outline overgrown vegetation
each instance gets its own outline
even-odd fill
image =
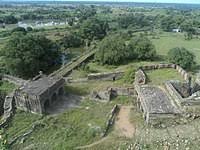
[[[99,45],[98,51],[96,54],[96,60],[101,64],[115,65],[119,65],[129,61],[138,60],[151,60],[155,58],[156,54],[155,48],[151,41],[146,37],[140,35],[135,37],[130,40],[129,44],[126,44],[126,41],[119,35],[111,35],[113,36],[109,36],[102,40],[100,44]]]
[[[55,68],[59,67],[60,61],[60,53],[66,57],[65,63],[89,49],[99,49],[95,56],[95,60],[83,65],[71,74],[74,78],[86,78],[88,73],[92,73],[116,71],[125,71],[125,75],[119,81],[111,82],[93,82],[69,84],[65,87],[66,93],[69,93],[85,97],[90,94],[91,90],[100,90],[114,86],[132,86],[135,71],[139,66],[167,62],[176,63],[188,70],[193,71],[195,63],[200,64],[200,46],[199,41],[200,29],[200,11],[194,7],[187,5],[173,5],[172,8],[166,7],[162,9],[163,5],[157,4],[159,8],[146,6],[145,4],[131,6],[121,7],[112,4],[100,5],[77,5],[70,2],[66,5],[63,1],[58,5],[53,2],[38,2],[38,4],[30,3],[7,5],[0,4],[0,72],[14,75],[25,78],[30,78],[36,75],[41,70],[48,74]],[[55,116],[39,116],[17,110],[16,114],[6,130],[0,134],[0,149],[8,149],[6,140],[9,141],[18,135],[25,133],[35,123],[41,124],[34,133],[11,146],[11,149],[73,149],[78,146],[89,144],[100,139],[101,134],[104,129],[107,116],[114,104],[119,103],[126,105],[131,105],[135,98],[119,97],[108,103],[100,103],[88,100],[83,100],[78,108],[69,109],[62,113]],[[111,139],[97,145],[90,149],[127,149],[130,144],[135,145],[140,149],[163,149],[164,142],[168,141],[172,143],[170,148],[177,149],[177,143],[180,149],[184,149],[188,147],[192,149],[198,149],[199,144],[198,140],[193,140],[198,133],[193,131],[199,130],[199,120],[188,126],[186,125],[165,129],[155,129],[145,126],[140,112],[133,108],[131,115],[131,121],[136,127],[137,131],[134,138],[129,140],[124,138],[120,138],[111,132]],[[149,78],[149,84],[162,85],[163,81],[170,79],[179,80],[183,79],[178,73],[171,69],[163,69],[146,72]],[[4,99],[6,94],[12,91],[13,85],[3,81],[0,87],[0,99]],[[181,137],[187,138],[189,144],[180,143],[181,139]],[[18,22],[26,24],[25,27],[18,27]],[[176,135],[177,131],[182,135]],[[176,142],[177,137],[180,141]],[[182,33],[175,33],[179,31]]]
[[[171,49],[168,53],[168,58],[171,63],[177,64],[184,68],[185,69],[191,69],[195,64],[195,58],[194,54],[187,50],[188,49],[182,48],[173,48],[175,49]]]
[[[21,33],[17,33],[12,35],[12,36],[8,42],[5,46],[2,53],[6,68],[10,74],[16,75],[22,77],[29,78],[27,77],[32,77],[37,74],[40,70],[45,71],[47,71],[50,67],[51,66],[55,65],[55,63],[58,58],[58,54],[59,54],[56,46],[52,41],[41,35],[25,34]]]

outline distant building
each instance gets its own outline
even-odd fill
[[[176,28],[178,29],[172,29],[172,32],[176,32],[177,33],[182,32],[180,28]]]
[[[16,91],[15,98],[15,100],[17,108],[27,111],[31,112],[36,113],[42,114],[46,112],[47,108],[49,108],[52,104],[58,100],[58,96],[60,96],[64,94],[64,88],[65,80],[62,78],[52,77],[48,77],[43,75],[41,78],[31,81],[27,83]]]

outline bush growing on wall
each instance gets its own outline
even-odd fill
[[[135,75],[136,69],[132,66],[129,68],[128,69],[125,73],[122,79],[124,83],[132,84],[133,83],[135,79]]]

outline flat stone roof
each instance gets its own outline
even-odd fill
[[[172,102],[168,97],[166,94],[161,88],[152,86],[142,86],[140,89],[139,93],[142,99],[142,104],[143,102],[147,110],[150,114],[175,114],[179,113],[179,112],[175,106],[173,106]]]
[[[36,80],[32,81],[31,81],[27,83],[19,89],[24,93],[25,93],[33,95],[40,95],[50,88],[51,87],[60,82],[61,85],[64,81],[64,79],[60,78],[52,77],[44,76]]]

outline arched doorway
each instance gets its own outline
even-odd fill
[[[46,110],[50,107],[50,103],[49,99],[47,99],[44,104],[44,110]]]
[[[60,89],[59,87],[58,95],[60,96],[64,95],[64,88],[62,86]]]
[[[55,102],[57,99],[57,95],[58,94],[54,93],[51,98],[51,102]]]

